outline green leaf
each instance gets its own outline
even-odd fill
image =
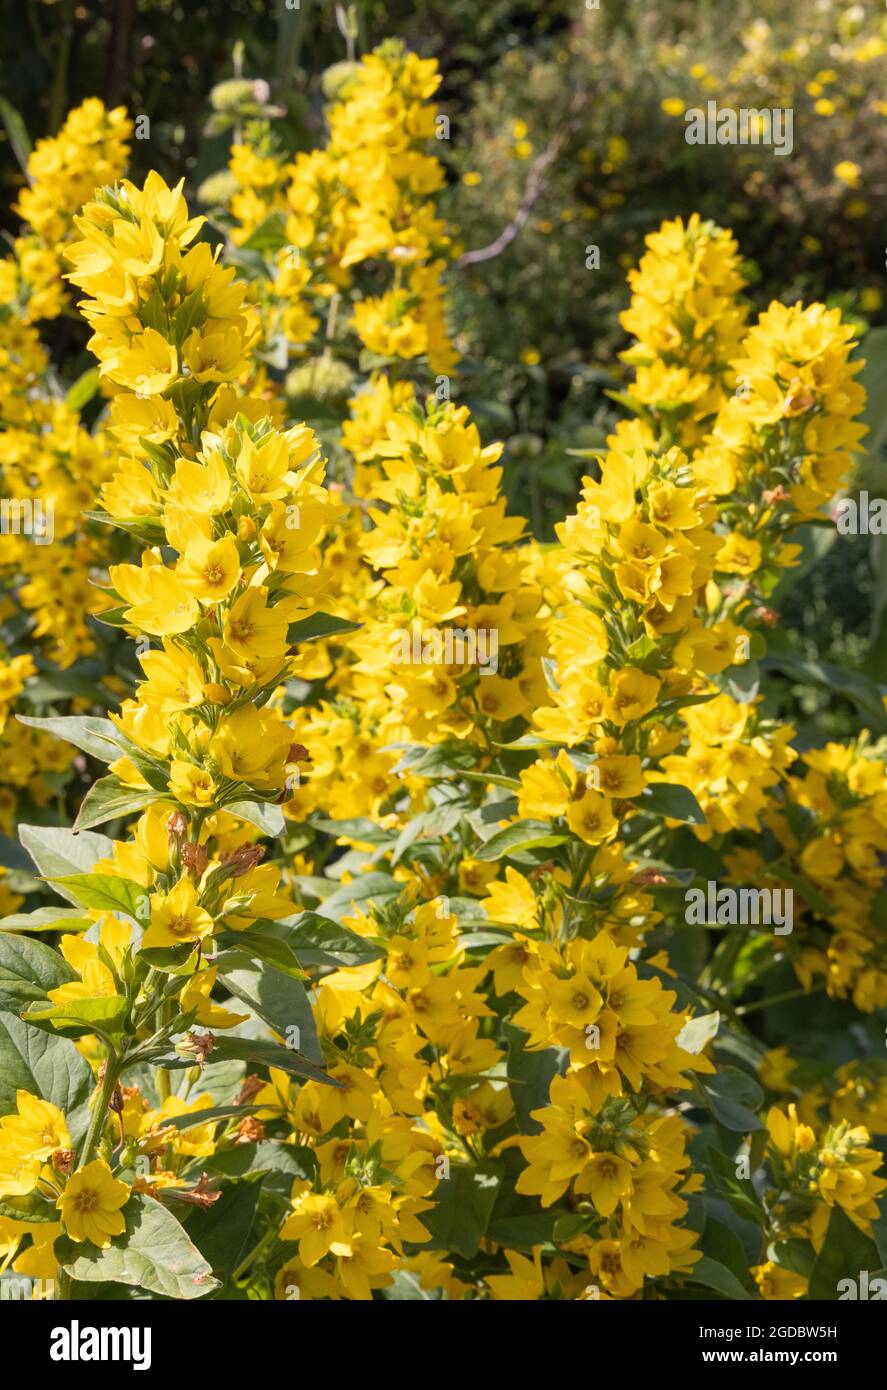
[[[30,913],[16,913],[0,919],[0,932],[37,932],[62,931],[67,933],[85,931],[93,924],[92,919],[84,916],[80,910],[76,908],[47,907],[38,909]]]
[[[106,763],[114,761],[120,757],[121,751],[116,728],[110,720],[94,716],[56,716],[41,718],[17,714],[16,719],[24,725],[51,733],[60,739],[77,747],[86,753]]]
[[[211,1267],[191,1241],[179,1221],[158,1200],[134,1193],[122,1211],[127,1225],[124,1235],[113,1240],[110,1246],[102,1251],[87,1241],[77,1245],[64,1235],[56,1241],[55,1250],[63,1271],[77,1282],[109,1282],[134,1286],[168,1298],[187,1300],[201,1297],[219,1286],[211,1271]]]
[[[279,212],[274,212],[264,219],[241,245],[241,249],[276,253],[288,244],[287,240],[284,215]]]
[[[729,1300],[749,1301],[752,1297],[728,1268],[714,1259],[705,1256],[693,1266],[692,1271],[686,1276],[689,1281],[714,1290]]]
[[[155,801],[164,799],[164,794],[156,790],[128,787],[112,775],[97,780],[88,791],[82,802],[73,828],[77,832],[121,817],[134,815],[140,812],[148,805]]]
[[[21,825],[18,830],[21,843],[30,855],[40,874],[48,880],[73,873],[78,875],[87,873],[98,859],[113,857],[113,841],[107,837],[90,831],[76,833],[67,828]],[[67,892],[59,890],[68,901],[77,904],[80,900]]]
[[[286,929],[286,940],[303,965],[353,966],[384,957],[386,953],[384,946],[316,913],[305,912],[275,923],[278,929]]]
[[[392,749],[402,748],[402,755],[394,770],[396,775],[406,771],[431,779],[456,777],[475,766],[479,759],[479,750],[471,745],[451,740],[428,747],[421,745],[392,745]]]
[[[212,1056],[216,1060],[237,1059],[271,1068],[275,1068],[325,1084],[339,1086],[338,1082],[329,1077],[323,1068],[302,1055],[297,1051],[276,1043],[236,1037],[216,1037]]]
[[[14,840],[0,833],[0,865],[8,869],[23,870],[27,873],[32,874],[34,865],[32,860],[23,847]]]
[[[42,1196],[37,1189],[24,1196],[7,1198],[0,1200],[0,1217],[35,1223],[47,1223],[58,1222],[59,1212],[55,1202]]]
[[[553,1207],[543,1210],[533,1209],[531,1204],[526,1204],[525,1209],[500,1215],[503,1204],[501,1200],[497,1204],[487,1231],[489,1238],[511,1249],[531,1251],[533,1246],[552,1242],[555,1225],[569,1214],[564,1208]]]
[[[816,1254],[811,1243],[806,1240],[794,1238],[772,1243],[767,1252],[767,1258],[772,1260],[781,1267],[796,1273],[809,1280],[816,1260]]]
[[[760,688],[760,667],[757,661],[750,659],[735,665],[712,677],[713,682],[737,703],[748,704],[756,699]]]
[[[696,1082],[714,1116],[720,1124],[731,1131],[747,1134],[763,1128],[755,1111],[763,1104],[764,1095],[756,1080],[747,1073],[730,1066],[720,1066],[716,1074],[702,1079],[697,1077]]]
[[[244,820],[258,828],[263,834],[273,838],[278,838],[284,833],[285,823],[281,807],[274,803],[263,803],[247,800],[240,800],[224,805],[225,811]]]
[[[128,518],[114,516],[97,509],[83,512],[82,516],[86,519],[108,527],[120,530],[147,545],[165,544],[165,532],[161,519],[149,516]],[[123,626],[127,624],[121,616],[128,610],[129,604],[119,608],[111,609],[95,615],[96,619],[112,626]]]
[[[552,833],[551,826],[547,822],[528,820],[519,820],[492,835],[487,841],[476,849],[474,857],[478,860],[492,862],[527,849],[542,847],[553,847],[567,842],[569,836],[562,834]]]
[[[0,1012],[0,1115],[16,1112],[16,1090],[23,1089],[58,1106],[65,1114],[73,1143],[77,1145],[85,1133],[89,1120],[88,1102],[95,1089],[93,1074],[88,1064],[72,1042],[30,1025],[11,1012]]]
[[[887,409],[884,404],[887,399],[887,327],[875,327],[866,333],[863,344],[865,363],[858,380],[865,388],[868,397],[863,417],[870,430],[863,447],[872,458],[878,458],[887,439]]]
[[[23,173],[28,177],[28,159],[32,151],[32,146],[25,122],[16,108],[6,98],[0,98],[0,114],[15,157]]]
[[[79,978],[59,952],[41,943],[22,936],[5,934],[0,937],[0,1008],[21,1012],[22,1008],[31,1002],[47,1000],[49,991]]]
[[[88,908],[125,914],[144,925],[149,915],[149,896],[145,888],[135,882],[115,875],[87,873],[50,879],[54,887],[67,898]]]
[[[693,793],[687,788],[678,784],[662,783],[657,782],[647,786],[637,802],[640,809],[661,816],[695,825],[707,824],[705,815]]]
[[[247,1252],[264,1175],[260,1172],[232,1180],[226,1181],[217,1200],[208,1208],[194,1210],[187,1220],[187,1234],[208,1263],[214,1274],[224,1281],[237,1267]]]
[[[319,640],[358,630],[362,625],[346,619],[323,613],[315,613],[308,617],[291,623],[288,628],[287,639],[290,648],[303,642]]]
[[[503,1177],[504,1165],[496,1160],[477,1165],[452,1165],[449,1177],[440,1181],[433,1195],[434,1209],[422,1214],[422,1221],[433,1237],[431,1248],[450,1250],[467,1259],[474,1258],[486,1233]]]
[[[416,841],[427,832],[438,837],[446,834],[457,824],[463,812],[459,807],[439,807],[430,811],[410,816],[405,826],[396,839],[391,855],[390,864],[395,866]],[[474,776],[466,773],[462,776]]]
[[[308,978],[286,940],[274,931],[277,924],[271,922],[262,925],[272,929],[268,932],[256,930],[256,923],[249,928],[248,954],[266,962],[294,980],[303,980]],[[245,948],[241,933],[222,933],[218,939],[220,944],[226,952],[242,952]]]
[[[96,998],[76,1000],[63,1004],[31,1007],[23,1016],[26,1022],[43,1022],[51,1024],[53,1028],[89,1033],[96,1030],[113,1035],[122,1031],[128,1008],[127,1000],[123,996],[113,995]]]
[[[71,411],[78,412],[94,397],[98,389],[100,380],[100,371],[97,366],[89,368],[74,382],[65,394],[65,404]]]
[[[879,1215],[877,1220],[872,1222],[872,1233],[878,1250],[882,1265],[887,1266],[887,1203],[882,1203],[879,1208]]]
[[[767,1215],[758,1198],[752,1180],[737,1177],[735,1160],[719,1150],[708,1147],[707,1158],[714,1188],[722,1195],[732,1209],[737,1215],[759,1227],[764,1227],[767,1223]]]
[[[267,965],[255,966],[248,963],[247,958],[240,956],[241,963],[237,968],[222,965],[224,983],[234,996],[250,1006],[256,1014],[289,1044],[291,1027],[297,1029],[297,1051],[322,1066],[324,1058],[318,1040],[311,1007],[306,991],[300,982]]]
[[[372,900],[381,903],[399,895],[404,886],[388,874],[376,872],[358,875],[352,882],[340,885],[320,906],[319,911],[322,916],[337,920],[354,912],[356,903],[365,903]]]
[[[801,684],[818,685],[834,694],[843,696],[855,704],[857,708],[878,735],[887,733],[887,718],[881,696],[886,692],[878,684],[859,672],[849,671],[830,663],[803,659],[794,653],[777,651],[769,653],[762,664],[767,669],[777,669]]]
[[[254,1114],[260,1107],[244,1105],[225,1105],[196,1110],[170,1117],[164,1117],[162,1121],[163,1127],[171,1126],[180,1132],[216,1121],[235,1117],[239,1119]]]
[[[863,1272],[874,1274],[881,1269],[883,1262],[874,1241],[862,1234],[841,1207],[835,1206],[831,1211],[829,1223],[822,1246],[811,1273],[807,1296],[812,1300],[820,1299],[833,1301],[839,1298],[838,1286],[841,1280],[851,1279],[858,1283]]]
[[[757,1290],[749,1270],[749,1263],[745,1248],[735,1230],[709,1215],[706,1221],[701,1243],[704,1254],[727,1269],[743,1287],[749,1296],[757,1297]]]
[[[522,1134],[537,1134],[543,1129],[539,1122],[531,1118],[531,1112],[545,1106],[548,1102],[550,1085],[553,1078],[564,1070],[568,1054],[563,1049],[551,1048],[531,1052],[526,1050],[525,1044],[529,1034],[510,1023],[505,1023],[503,1029],[508,1044],[507,1073],[519,1129]]]

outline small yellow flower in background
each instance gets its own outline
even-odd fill
[[[125,1228],[125,1220],[121,1209],[129,1198],[131,1189],[127,1184],[113,1177],[109,1165],[103,1160],[94,1160],[72,1175],[57,1202],[67,1234],[76,1242],[90,1241],[101,1249],[107,1248],[114,1236],[123,1235]]]
[[[887,52],[887,44],[882,38],[873,36],[863,44],[853,50],[852,56],[858,63],[865,63],[882,56]]]
[[[867,201],[863,199],[857,198],[850,200],[846,206],[845,211],[846,216],[851,219],[858,220],[866,216],[869,210],[869,205]]]
[[[531,142],[526,140],[519,140],[514,144],[513,151],[516,157],[520,159],[528,159],[533,152],[533,146]]]
[[[538,364],[541,359],[540,353],[534,348],[523,349],[520,355],[520,360],[526,365],[533,366]]]
[[[665,114],[673,116],[683,116],[686,108],[683,99],[676,97],[663,99],[660,104],[662,110]]]
[[[517,140],[522,140],[528,135],[528,126],[524,120],[518,119],[513,123],[512,130],[513,137]]]
[[[861,292],[860,299],[860,306],[864,312],[874,312],[881,308],[883,303],[883,298],[880,290],[876,287],[868,287]]]
[[[822,97],[815,104],[814,109],[817,114],[823,116],[830,116],[834,114],[836,110],[835,103],[829,99]]]
[[[860,166],[852,161],[846,160],[838,163],[833,170],[835,177],[846,184],[851,187],[858,187],[860,180],[861,171]]]
[[[482,176],[479,172],[472,170],[465,173],[462,177],[462,181],[466,186],[473,187],[479,185],[482,181]]]

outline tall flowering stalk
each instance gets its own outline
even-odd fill
[[[239,965],[271,954],[295,984],[301,972],[285,943],[256,932],[256,956],[243,935],[257,921],[286,917],[292,904],[276,892],[279,875],[255,840],[283,825],[277,807],[304,756],[271,697],[299,663],[293,648],[305,616],[316,612],[322,584],[314,545],[335,509],[322,485],[323,467],[313,434],[302,426],[279,432],[256,402],[240,398],[235,385],[256,332],[243,290],[198,235],[202,219],[190,219],[182,194],[151,174],[142,190],[127,182],[99,194],[76,221],[81,238],[68,251],[102,375],[114,387],[113,426],[128,448],[105,491],[103,519],[147,542],[139,565],[111,566],[105,617],[136,639],[145,678],[111,721],[49,720],[54,729],[111,765],[82,803],[77,830],[143,811],[131,839],[113,842],[87,873],[46,874],[76,908],[78,930],[97,920],[97,933],[61,937],[66,977],[25,1020],[68,1033],[95,1035],[100,1051],[99,1085],[85,1132],[76,1144],[59,1128],[49,1171],[33,1150],[13,1193],[22,1198],[56,1198],[65,1232],[75,1247],[86,1239],[101,1248],[123,1233],[132,1184],[119,1177],[140,1147],[111,1139],[108,1125],[123,1109],[122,1078],[136,1062],[157,1062],[159,1095],[169,1094],[167,1067],[204,1062],[214,1048],[214,1034],[189,1032],[195,1022],[221,1030],[245,1018],[218,1006],[211,997],[226,945],[242,947]],[[323,1079],[322,1066],[280,1046],[283,1065]],[[32,853],[45,870],[41,834],[35,829]],[[77,1277],[77,1253],[61,1265]],[[179,1054],[170,1050],[170,1038],[183,1034]]]

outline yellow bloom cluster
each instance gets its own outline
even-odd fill
[[[739,676],[764,649],[765,599],[799,553],[790,533],[832,500],[862,434],[853,333],[836,310],[772,304],[751,328],[733,236],[695,217],[658,230],[631,281],[629,422],[617,426],[551,548],[532,542],[502,496],[502,452],[432,375],[453,368],[440,283],[454,244],[433,203],[444,177],[427,144],[437,131],[438,66],[389,43],[340,72],[325,148],[285,161],[266,127],[250,125],[232,153],[229,256],[156,171],[140,186],[122,179],[128,119],[90,102],[39,150],[18,211],[70,268],[109,409],[94,435],[56,391],[24,300],[0,324],[9,369],[0,458],[12,497],[53,499],[62,546],[51,569],[24,535],[4,551],[5,618],[27,609],[59,666],[88,649],[87,610],[134,647],[142,676],[106,720],[85,700],[77,713],[14,721],[39,666],[30,656],[0,652],[1,776],[45,806],[70,755],[47,741],[52,730],[110,768],[85,794],[74,831],[42,823],[21,833],[43,880],[69,903],[2,924],[0,952],[33,953],[34,980],[8,969],[22,1026],[61,1050],[77,1101],[20,1089],[0,1120],[0,1248],[17,1271],[68,1281],[84,1246],[125,1249],[136,1213],[148,1209],[194,1274],[183,1298],[218,1286],[182,1208],[210,1209],[233,1176],[269,1169],[240,1265],[222,1273],[234,1296],[366,1301],[396,1295],[405,1279],[450,1299],[628,1299],[679,1295],[712,1279],[712,1255],[690,1207],[713,1171],[719,1198],[726,1175],[704,1152],[714,1117],[756,1165],[728,1194],[762,1230],[754,1278],[762,1298],[802,1296],[833,1219],[869,1238],[886,1183],[868,1134],[887,1128],[887,1089],[877,1067],[847,1063],[830,1073],[760,1042],[744,1017],[771,1001],[743,998],[777,969],[867,1014],[887,1004],[882,937],[887,778],[881,746],[868,739],[796,753],[795,734]],[[680,891],[713,864],[736,882],[795,889],[797,933],[768,952],[759,933],[713,938],[681,915]],[[320,438],[293,410],[321,382],[350,409],[339,439]],[[279,384],[290,353],[307,349],[325,320],[323,355]],[[11,830],[16,798],[0,788],[0,828]],[[55,198],[45,192],[61,157],[69,162]],[[21,908],[22,895],[0,884],[4,912]],[[111,823],[113,839],[80,833]]]
[[[800,1120],[794,1102],[785,1111],[773,1106],[767,1116],[768,1146],[767,1157],[779,1195],[772,1208],[772,1233],[778,1240],[808,1238],[816,1252],[823,1247],[832,1207],[839,1207],[866,1235],[880,1212],[875,1199],[887,1188],[887,1180],[875,1175],[882,1162],[880,1151],[870,1147],[869,1131],[863,1126],[851,1126],[846,1120],[829,1126],[823,1134]],[[751,1270],[763,1299],[800,1298],[807,1292],[808,1277],[769,1260]]]
[[[879,895],[883,889],[883,857],[887,851],[887,768],[884,757],[863,738],[853,745],[829,744],[801,755],[805,776],[788,776],[783,785],[783,801],[769,804],[762,817],[780,849],[772,858],[753,847],[738,848],[727,858],[731,868],[746,881],[775,883],[787,872],[795,884],[802,932],[796,937],[792,964],[807,989],[822,981],[832,998],[851,998],[856,1008],[868,1014],[887,1005],[887,961],[879,912]]]
[[[14,243],[14,255],[0,262],[0,304],[13,306],[17,316],[27,323],[57,317],[66,303],[61,249],[70,236],[73,217],[91,197],[95,188],[115,182],[127,168],[132,123],[123,107],[108,111],[100,99],[92,97],[73,110],[56,136],[40,140],[27,160],[27,184],[13,208],[28,228]]]
[[[446,329],[442,276],[453,246],[445,225],[436,215],[433,197],[445,185],[442,165],[426,148],[436,133],[437,112],[430,100],[440,83],[436,60],[423,60],[390,40],[348,70],[337,99],[328,109],[329,137],[325,148],[299,154],[290,165],[277,156],[268,132],[260,127],[253,142],[234,146],[230,166],[239,186],[231,201],[234,240],[248,248],[261,245],[262,227],[277,215],[284,231],[276,257],[270,299],[280,310],[269,315],[295,349],[306,348],[324,317],[328,339],[334,335],[337,322],[349,322],[364,349],[379,359],[427,360],[433,372],[449,373],[457,359]],[[358,271],[387,265],[389,286],[378,294],[378,276],[371,273],[363,284]]]
[[[730,233],[703,222],[695,213],[685,226],[681,218],[667,223],[646,239],[647,250],[637,269],[628,274],[633,300],[620,317],[621,325],[637,340],[621,357],[637,370],[630,392],[637,402],[658,412],[661,426],[672,431],[674,440],[687,449],[699,445],[726,392],[732,389],[734,377],[731,364],[742,342],[748,310],[738,296],[746,283],[739,268],[738,247]],[[633,431],[632,425],[617,426],[616,437]]]

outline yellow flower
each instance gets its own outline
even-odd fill
[[[846,160],[838,163],[833,170],[835,177],[849,186],[854,188],[858,187],[860,181],[861,171],[860,166],[852,161]]]
[[[334,1196],[309,1192],[296,1199],[295,1209],[285,1222],[280,1232],[281,1240],[299,1240],[299,1258],[306,1267],[312,1267],[329,1252],[342,1256],[350,1256],[352,1249],[352,1243],[347,1234],[342,1214]]]
[[[573,831],[588,844],[599,844],[609,837],[617,827],[617,822],[612,812],[609,800],[596,791],[588,790],[579,800],[572,803],[567,810],[567,821]]]
[[[125,1220],[121,1209],[128,1200],[131,1189],[127,1184],[113,1177],[109,1166],[104,1160],[96,1159],[71,1176],[57,1202],[66,1232],[74,1242],[90,1241],[101,1249],[109,1247],[113,1236],[123,1235],[125,1229]]]
[[[504,1253],[511,1271],[510,1275],[486,1275],[486,1282],[492,1292],[495,1299],[511,1301],[536,1301],[544,1295],[545,1287],[541,1263],[541,1247],[534,1247],[532,1261],[515,1251],[505,1249]]]
[[[184,1015],[196,1010],[196,1022],[208,1028],[228,1028],[246,1020],[249,1016],[234,1013],[214,1003],[211,998],[211,993],[216,977],[217,972],[215,968],[209,968],[197,972],[190,977],[179,998],[179,1009]]]
[[[37,1097],[22,1089],[16,1091],[17,1115],[7,1115],[0,1119],[0,1147],[14,1149],[31,1159],[48,1160],[57,1149],[70,1149],[71,1141],[63,1112],[52,1103]]]
[[[236,583],[240,572],[240,559],[236,540],[229,534],[214,542],[197,534],[188,544],[186,550],[176,569],[176,575],[190,592],[200,601],[206,604],[217,603],[227,596]]]
[[[213,919],[199,904],[197,889],[188,877],[179,880],[169,894],[154,894],[150,895],[151,922],[142,940],[142,948],[168,947],[201,940],[213,931]]]
[[[200,806],[210,806],[216,798],[216,788],[211,775],[203,768],[185,760],[174,759],[170,766],[171,775],[167,785],[177,800],[183,805]]]

